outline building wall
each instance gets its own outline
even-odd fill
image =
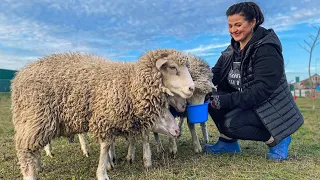
[[[311,83],[309,78],[304,80],[303,80],[299,82],[293,83],[294,87],[294,89],[310,89],[311,87]],[[313,84],[313,88],[315,88],[319,86],[320,84],[320,76],[317,74],[316,74],[311,77]]]
[[[10,84],[11,86],[10,82],[13,78],[15,74],[17,71],[12,70],[0,69],[0,92],[10,92]]]

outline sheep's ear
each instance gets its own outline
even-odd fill
[[[159,58],[156,62],[156,66],[159,71],[163,65],[169,60],[162,58],[160,60]]]

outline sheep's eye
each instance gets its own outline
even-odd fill
[[[174,66],[170,66],[168,67],[172,70],[176,70],[176,67]]]

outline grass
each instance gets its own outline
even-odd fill
[[[160,154],[156,154],[155,142],[152,136],[150,136],[152,152],[153,152],[153,168],[147,171],[143,168],[141,143],[138,142],[136,153],[136,161],[132,164],[127,163],[125,159],[127,147],[126,143],[123,138],[119,137],[116,141],[116,148],[117,158],[114,170],[107,173],[111,179],[124,179],[128,180],[141,179],[150,179],[155,180],[170,179],[174,180],[183,179],[213,179],[217,180],[224,179],[296,179],[320,179],[320,110],[311,110],[312,104],[310,99],[297,98],[297,102],[305,118],[305,124],[293,135],[293,139],[290,149],[290,155],[289,160],[282,162],[272,162],[265,159],[265,154],[269,151],[264,143],[251,141],[240,141],[243,152],[239,154],[233,155],[224,154],[222,155],[194,154],[189,132],[185,124],[183,131],[183,136],[177,140],[178,146],[178,153],[175,159],[172,159],[167,152]],[[69,143],[66,138],[60,138],[53,141],[53,150],[56,156],[53,158],[46,157],[44,151],[42,153],[43,171],[39,175],[39,179],[53,180],[60,179],[82,180],[95,179],[95,173],[98,161],[99,151],[99,145],[91,140],[89,146],[90,152],[90,158],[83,157],[77,137],[74,143]],[[14,146],[13,137],[14,132],[11,120],[10,103],[10,94],[3,92],[0,96],[0,179],[8,180],[22,179],[17,162]],[[217,140],[218,133],[211,119],[208,124],[210,139],[213,144]],[[168,140],[163,136],[161,136],[164,148],[167,150]],[[316,107],[320,107],[320,100],[317,100]],[[198,134],[200,135],[200,128],[197,127]]]

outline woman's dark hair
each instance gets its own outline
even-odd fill
[[[254,28],[254,30],[260,25],[264,22],[264,17],[262,12],[260,8],[256,3],[252,2],[240,2],[229,7],[227,11],[226,10],[226,15],[229,16],[236,14],[238,14],[244,16],[247,21],[252,21],[255,17],[256,21],[256,24]]]

